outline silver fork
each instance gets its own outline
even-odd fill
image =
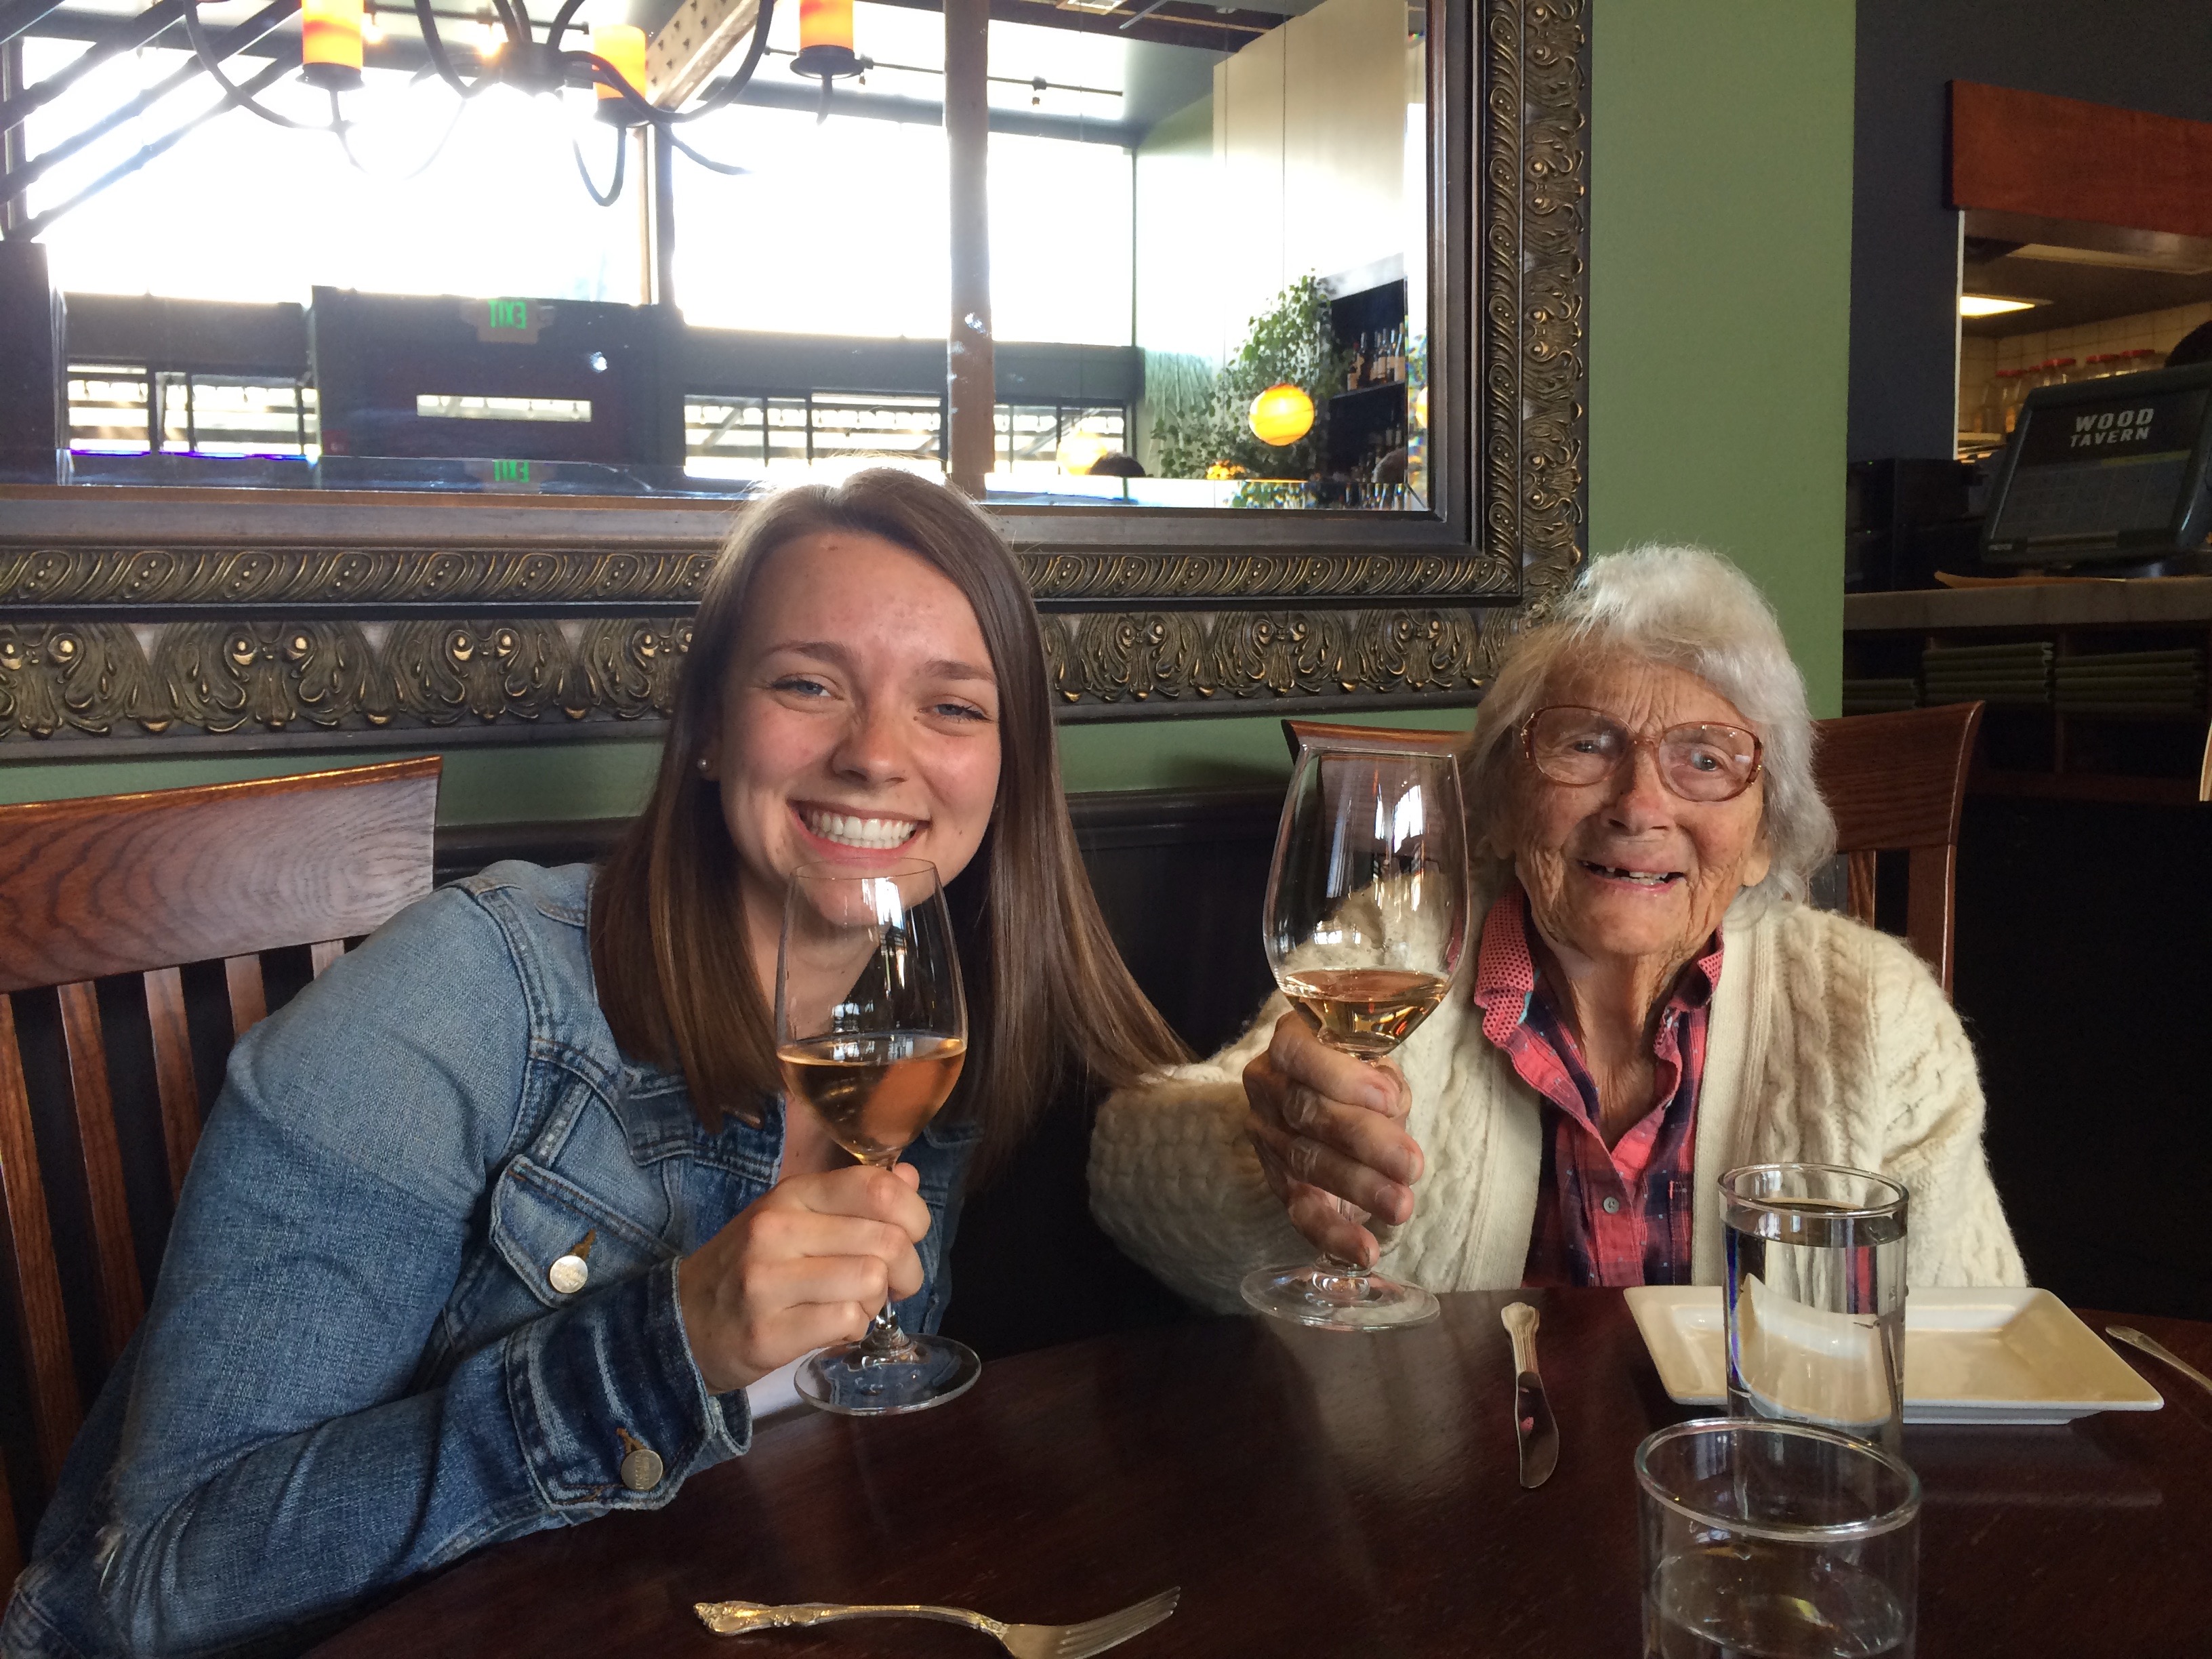
[[[925,1605],[859,1605],[808,1603],[773,1606],[739,1601],[695,1603],[695,1613],[717,1634],[742,1634],[776,1628],[799,1627],[855,1618],[897,1617],[921,1619],[963,1625],[995,1638],[1015,1659],[1085,1659],[1114,1647],[1166,1619],[1175,1610],[1181,1592],[1177,1587],[1098,1619],[1068,1626],[1008,1624],[969,1610]]]

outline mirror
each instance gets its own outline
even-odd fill
[[[345,142],[228,110],[176,26],[194,7],[229,82],[271,113],[328,124],[329,93],[302,83],[295,0],[168,0],[140,10],[44,12],[0,58],[0,96],[34,103],[5,173],[12,238],[0,243],[0,354],[59,368],[64,401],[0,391],[0,605],[19,649],[0,664],[0,740],[56,755],[333,742],[399,744],[640,733],[661,718],[688,640],[688,611],[744,497],[765,483],[885,463],[947,476],[948,416],[1032,587],[1063,720],[1140,719],[1186,711],[1351,715],[1476,696],[1520,622],[1572,579],[1585,526],[1589,44],[1585,0],[1275,0],[1223,9],[1200,0],[975,0],[947,138],[945,3],[812,3],[852,44],[807,39],[796,0],[665,0],[592,32],[656,29],[641,75],[698,111],[732,85],[742,95],[665,133],[596,118],[635,94],[609,58],[558,93],[482,82],[497,30],[459,0],[363,5],[363,84],[341,94]],[[975,321],[994,361],[988,410],[949,398],[947,325]],[[53,484],[58,435],[76,482]],[[313,23],[350,0],[305,0]]]
[[[935,7],[861,1],[850,6],[851,74],[807,79],[797,0],[772,7],[762,59],[734,100],[677,130],[680,143],[655,157],[645,130],[606,125],[602,88],[483,80],[529,47],[466,8],[431,10],[445,57],[476,96],[446,85],[414,9],[368,5],[358,87],[312,85],[295,22],[227,0],[197,9],[210,52],[285,130],[222,105],[172,7],[126,17],[53,11],[23,37],[21,83],[39,94],[8,189],[66,302],[67,448],[74,482],[613,493],[736,493],[882,463],[941,473],[947,462],[944,341],[950,313],[945,17]],[[989,496],[1009,504],[1429,511],[1430,199],[1427,8],[1402,0],[1261,0],[1234,7],[1021,0],[988,23],[989,311],[998,362]],[[756,3],[586,0],[567,46],[626,21],[668,46],[708,12],[743,22]],[[179,137],[141,153],[165,123]]]

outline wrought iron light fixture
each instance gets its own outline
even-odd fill
[[[583,0],[565,0],[540,37],[525,0],[491,0],[490,37],[478,53],[478,73],[470,80],[455,67],[430,0],[412,0],[431,72],[455,91],[462,106],[492,85],[503,84],[532,94],[558,93],[562,88],[595,88],[599,118],[617,128],[613,180],[604,193],[593,184],[579,143],[574,146],[578,170],[594,201],[606,206],[622,194],[628,131],[649,125],[691,160],[717,173],[738,175],[747,169],[703,155],[682,137],[682,127],[731,103],[750,80],[764,53],[775,0],[760,0],[747,48],[736,70],[686,109],[663,108],[646,97],[646,39],[642,31],[625,24],[592,28],[590,49],[565,46]],[[357,167],[340,95],[362,87],[365,0],[301,0],[302,78],[328,94],[331,111],[327,123],[303,121],[270,108],[227,76],[199,14],[200,0],[181,0],[183,21],[200,66],[223,91],[226,100],[282,128],[333,133]],[[853,52],[852,0],[801,0],[801,48],[793,70],[823,82],[824,113],[833,79],[865,71],[870,63]]]

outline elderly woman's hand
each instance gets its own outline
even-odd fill
[[[1304,1018],[1294,1011],[1279,1019],[1268,1049],[1246,1066],[1242,1077],[1249,1108],[1248,1123],[1264,1173],[1295,1226],[1319,1249],[1341,1260],[1371,1267],[1381,1253],[1374,1233],[1345,1213],[1340,1198],[1386,1223],[1402,1224],[1413,1213],[1412,1186],[1423,1170],[1423,1152],[1402,1127],[1410,1108],[1410,1090],[1395,1064],[1368,1064],[1323,1045]]]

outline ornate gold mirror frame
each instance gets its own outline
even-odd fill
[[[1036,594],[1065,720],[1269,712],[1348,714],[1478,696],[1500,642],[1562,589],[1583,555],[1589,149],[1589,0],[1433,0],[1431,64],[1432,454],[1439,510],[1433,514],[1024,509],[1003,515]],[[690,604],[729,526],[729,509],[697,503],[528,496],[14,487],[0,489],[0,757],[522,740],[635,734],[663,716],[688,638]]]

